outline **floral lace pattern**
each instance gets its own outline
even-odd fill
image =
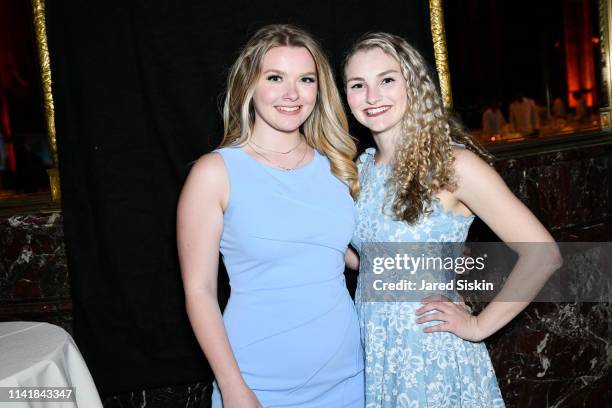
[[[417,325],[415,311],[421,304],[413,302],[362,302],[359,288],[356,294],[356,303],[359,316],[366,361],[366,408],[496,408],[505,406],[485,344],[466,341],[448,332],[423,333],[424,324]],[[432,212],[413,225],[395,220],[390,209],[389,187],[387,182],[389,166],[377,166],[374,162],[375,149],[371,148],[361,155],[358,163],[361,192],[356,204],[357,225],[352,241],[353,246],[361,252],[363,242],[464,242],[474,217],[456,215],[444,209],[439,202],[434,202],[431,207]],[[362,287],[360,275],[358,287]]]

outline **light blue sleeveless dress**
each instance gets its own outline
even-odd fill
[[[415,312],[422,305],[417,302],[362,302],[360,288],[363,282],[359,275],[356,300],[366,361],[366,408],[482,408],[505,407],[485,344],[466,341],[453,334],[445,332],[423,333],[424,324],[417,324]],[[377,166],[374,162],[375,148],[370,148],[359,157],[358,164],[361,192],[356,204],[357,226],[351,243],[360,252],[365,242],[464,242],[474,217],[455,215],[444,209],[438,201],[432,203],[432,212],[412,226],[394,219],[391,208],[391,197],[386,200],[388,186],[386,182],[390,172],[390,166]]]
[[[328,159],[316,151],[312,160],[303,167],[290,171],[269,167],[257,161],[239,147],[217,149],[223,158],[229,176],[230,192],[229,204],[225,212],[220,248],[230,280],[231,294],[223,316],[228,337],[243,378],[265,408],[297,407],[304,408],[362,408],[364,404],[363,354],[356,309],[346,287],[344,275],[344,256],[354,229],[354,204],[347,187],[331,173]],[[216,408],[222,407],[219,389],[214,384],[212,406]]]

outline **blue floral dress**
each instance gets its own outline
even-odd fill
[[[360,288],[362,284],[360,274],[356,299],[366,360],[366,408],[447,408],[451,407],[474,408],[505,407],[485,344],[466,341],[451,333],[446,332],[426,333],[422,332],[424,325],[416,323],[415,311],[422,305],[417,302],[366,302],[361,300]],[[353,246],[360,252],[364,242],[464,242],[474,217],[456,215],[444,209],[438,201],[432,204],[432,211],[413,226],[393,219],[386,183],[390,170],[390,166],[377,166],[374,162],[375,148],[370,148],[360,156],[358,164],[361,192],[356,204],[357,226],[352,239]]]

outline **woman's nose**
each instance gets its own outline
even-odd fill
[[[294,101],[299,98],[299,94],[297,88],[295,84],[289,83],[287,83],[284,95],[283,96],[284,98],[289,100]]]
[[[367,96],[366,94],[368,104],[375,104],[381,100],[381,95],[379,89],[376,87],[368,87],[367,90]]]

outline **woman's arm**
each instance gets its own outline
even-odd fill
[[[217,282],[220,240],[223,228],[223,213],[229,198],[229,180],[222,157],[216,152],[201,157],[194,165],[187,179],[180,196],[177,212],[177,232],[178,250],[185,295],[187,313],[196,337],[214,373],[224,401],[225,408],[236,407],[259,407],[256,397],[248,388],[242,377],[228,340],[217,298]]]
[[[418,310],[418,315],[437,308],[438,313],[433,313],[419,319],[419,323],[434,320],[441,320],[446,322],[424,330],[428,332],[439,331],[450,331],[467,340],[479,341],[491,335],[505,325],[524,309],[537,294],[549,278],[562,264],[561,256],[552,236],[522,202],[515,197],[495,170],[473,153],[465,149],[455,149],[455,166],[458,183],[453,195],[479,217],[505,242],[520,255],[516,264],[500,292],[477,317],[467,314],[464,309],[450,303],[430,302]],[[546,245],[531,245],[520,243],[550,243]]]

